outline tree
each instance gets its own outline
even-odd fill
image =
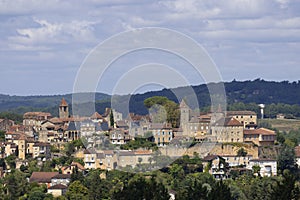
[[[73,142],[69,142],[65,144],[65,151],[67,156],[70,157],[75,151],[75,146]]]
[[[254,165],[252,168],[254,174],[260,175],[260,173],[261,167],[258,165]]]
[[[143,159],[140,157],[138,157],[138,161],[140,165]]]
[[[277,185],[274,190],[272,197],[272,199],[276,200],[287,199],[298,199],[300,193],[296,194],[295,189],[296,189],[295,186],[296,178],[289,170],[285,170],[283,171],[282,180],[277,180]],[[296,197],[298,198],[293,198]]]
[[[102,199],[107,199],[109,194],[109,185],[106,181],[101,179],[100,176],[101,171],[99,170],[93,170],[95,171],[90,171],[88,175],[85,179],[84,181],[84,185],[88,188],[89,194],[89,199],[95,199],[93,200]]]
[[[74,182],[70,184],[65,196],[70,200],[87,200],[89,199],[88,194],[88,189],[79,182],[81,181],[74,181]]]
[[[32,188],[30,192],[29,191],[27,199],[30,200],[40,200],[49,199],[53,199],[53,198],[52,194],[47,194],[46,191],[47,193],[47,188],[45,187],[35,187],[33,188]]]
[[[216,183],[209,194],[207,199],[210,200],[216,200],[214,199],[223,200],[231,200],[232,198],[230,190],[230,188],[221,180]]]
[[[6,185],[7,190],[9,199],[16,199],[21,196],[22,196],[27,193],[28,187],[28,182],[27,182],[25,174],[21,172],[16,170],[12,170],[12,172],[6,176],[5,175],[4,182]]]
[[[70,182],[78,181],[82,182],[84,181],[84,177],[82,173],[83,172],[79,172],[77,165],[72,169],[71,179]]]
[[[243,148],[240,148],[237,153],[237,156],[240,157],[245,157],[247,155],[247,151]]]
[[[173,101],[169,100],[167,97],[159,96],[155,96],[153,97],[147,98],[144,102],[145,107],[146,107],[149,109],[153,108],[152,109],[156,110],[156,111],[158,118],[162,118],[163,120],[166,116],[166,120],[167,122],[172,124],[172,127],[177,127],[179,126],[180,112],[178,104]]]
[[[113,111],[111,108],[110,115],[110,126],[113,127],[114,127],[115,121],[114,123],[114,118]]]
[[[281,173],[286,169],[290,170],[293,174],[297,169],[297,168],[295,160],[295,155],[294,148],[291,147],[287,145],[283,145],[281,149],[280,150],[277,160],[278,166],[277,166],[279,173]]]

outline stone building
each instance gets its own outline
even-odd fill
[[[63,97],[59,106],[59,118],[68,118],[69,116],[69,109],[68,104],[64,98]]]
[[[211,126],[211,133],[216,139],[216,141],[221,142],[243,142],[243,124],[239,122],[239,121],[232,117],[226,117],[221,119]]]

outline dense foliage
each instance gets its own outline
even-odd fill
[[[300,109],[298,100],[300,97],[300,82],[295,82],[281,81],[283,82],[266,81],[259,79],[252,81],[235,81],[224,83],[227,97],[227,102],[229,106],[228,110],[252,110],[258,112],[257,104],[263,103],[270,106],[266,108],[266,115],[273,117],[278,113],[289,114],[300,118]],[[185,87],[170,89],[164,89],[160,91],[147,92],[143,94],[125,95],[113,98],[119,102],[115,104],[118,111],[123,111],[127,107],[128,97],[130,100],[129,105],[129,111],[138,114],[147,114],[148,110],[144,105],[144,100],[154,96],[159,96],[166,97],[170,100],[178,103],[181,99],[185,98],[192,109],[199,107],[203,110],[209,110],[210,102],[210,97],[207,85],[204,84],[192,87],[194,91],[189,90]],[[57,107],[58,106],[63,96],[71,105],[72,99],[72,94],[66,95],[44,96],[27,96],[29,97],[18,96],[0,95],[0,111],[9,111],[15,113],[22,114],[28,111],[43,111],[50,112],[57,117],[58,111]],[[99,113],[103,113],[105,108],[106,107],[111,107],[110,96],[102,93],[95,93],[96,104],[95,107]],[[192,97],[196,93],[198,102],[195,102]],[[93,95],[88,93],[80,95]],[[243,104],[235,103],[237,102],[242,102]],[[88,115],[93,113],[85,113]]]

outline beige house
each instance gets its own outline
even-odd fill
[[[150,123],[150,128],[149,130],[151,131],[154,138],[154,142],[159,146],[164,146],[170,143],[174,137],[173,130],[171,126],[171,124],[167,123],[152,123],[151,125]]]
[[[84,172],[85,170],[84,165],[83,167],[80,163],[76,162],[73,161],[70,165],[62,167],[61,170],[62,170],[62,174],[72,174],[74,169],[77,168],[79,172]]]
[[[50,119],[52,117],[50,113],[42,112],[28,112],[23,115],[23,125],[26,126],[34,128],[37,132],[38,131],[41,129],[41,125],[43,121]]]
[[[35,144],[34,142],[33,148],[33,152],[32,157],[34,158],[41,157],[46,159],[50,158],[51,154],[50,149],[50,144],[48,143],[36,142]]]
[[[242,124],[243,124],[243,125],[245,129],[246,125],[251,124],[257,124],[257,114],[255,112],[251,111],[227,111],[226,115],[229,117],[232,117],[237,120]]]
[[[110,133],[110,142],[113,144],[119,144],[117,145],[125,144],[131,140],[132,138],[129,134],[129,132],[125,130],[121,129],[113,129]]]
[[[68,187],[65,185],[61,184],[57,184],[57,185],[52,186],[48,188],[47,193],[49,193],[53,195],[53,197],[58,197],[64,195],[66,192]]]
[[[96,169],[97,167],[96,168],[97,152],[93,149],[86,149],[84,152],[84,158],[85,168],[88,169]]]
[[[14,121],[7,119],[0,119],[0,130],[7,131],[14,125]]]
[[[220,155],[221,157],[225,159],[225,160],[229,165],[229,167],[235,167],[243,165],[246,166],[248,165],[250,160],[254,158],[253,157],[252,155],[247,155],[243,157],[244,156],[230,155]]]
[[[216,155],[207,155],[207,156],[203,158],[202,163],[203,161],[203,169],[211,174],[217,179],[222,179],[226,178],[225,163],[225,159],[220,156]]]
[[[46,184],[48,188],[52,186],[51,181],[51,179],[55,176],[59,174],[58,172],[33,172],[30,178],[29,177],[29,181],[30,183],[35,182],[39,184]]]
[[[244,128],[243,124],[239,122],[239,121],[232,117],[227,117],[221,119],[214,124],[212,125],[211,130],[212,136],[215,137],[216,141],[223,143],[226,142],[243,142],[243,128]]]
[[[244,132],[244,142],[252,142],[257,145],[259,146],[263,146],[274,145],[274,143],[276,139],[276,135],[275,131],[264,128],[261,128],[257,129],[245,129]]]

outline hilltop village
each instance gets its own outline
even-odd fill
[[[46,162],[66,156],[70,156],[74,158],[72,162],[55,165],[52,172],[32,172],[29,181],[47,185],[48,192],[56,196],[62,195],[67,189],[75,169],[87,174],[90,170],[97,169],[108,171],[118,169],[130,172],[145,172],[167,167],[175,160],[183,156],[199,157],[203,165],[201,170],[209,173],[217,180],[224,180],[235,174],[241,174],[250,172],[260,176],[277,176],[277,155],[273,152],[277,143],[275,131],[265,128],[258,128],[257,121],[257,113],[250,111],[230,111],[224,112],[220,109],[216,112],[202,113],[198,114],[189,108],[183,99],[179,105],[180,115],[180,127],[173,128],[171,124],[166,122],[162,123],[152,122],[150,115],[143,116],[132,113],[125,117],[119,112],[110,108],[106,108],[104,113],[100,114],[96,112],[89,117],[71,116],[69,112],[69,105],[64,98],[58,106],[59,116],[54,118],[50,113],[40,112],[28,112],[23,115],[23,124],[15,124],[12,120],[4,119],[0,120],[0,127],[5,133],[5,141],[1,143],[1,158],[8,158],[14,155],[16,169],[28,168],[30,164],[27,160],[34,159],[37,165],[42,166]],[[2,178],[10,173],[12,167],[8,162],[5,168],[0,168]]]

